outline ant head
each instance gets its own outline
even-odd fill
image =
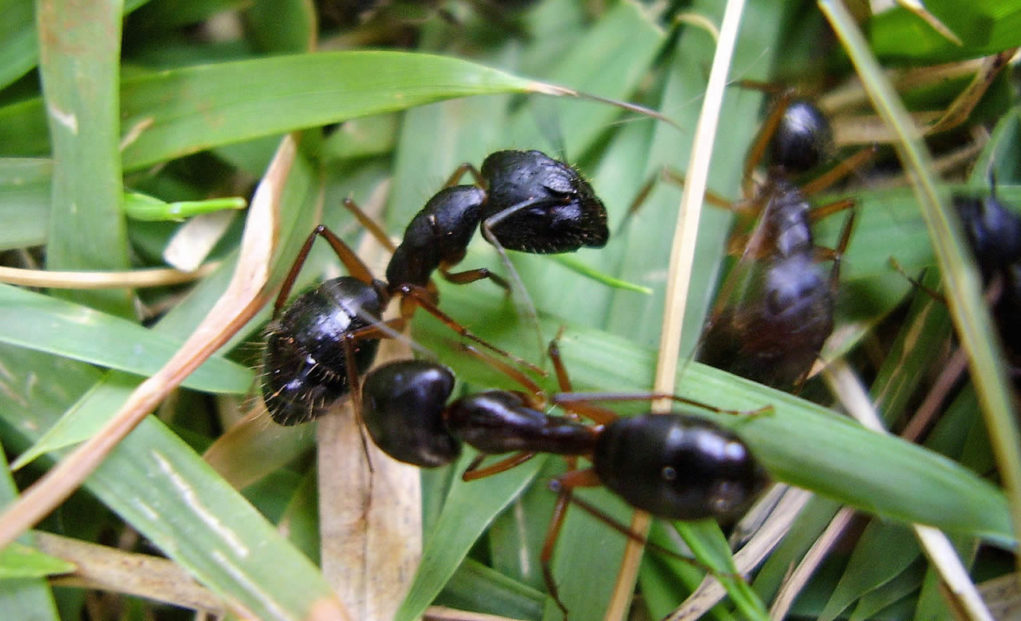
[[[542,254],[572,252],[583,246],[600,247],[605,245],[609,236],[606,209],[588,182],[570,165],[534,151],[499,151],[486,158],[481,169],[482,176],[489,182],[489,194],[483,221],[500,245],[508,249]]]
[[[770,163],[794,174],[805,172],[817,166],[827,158],[832,149],[833,140],[831,126],[822,111],[807,100],[795,99],[788,104],[780,121],[770,144]]]

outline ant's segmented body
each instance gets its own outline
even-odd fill
[[[364,215],[351,200],[346,203],[369,231],[393,253],[386,270],[386,282],[377,279],[342,240],[321,224],[308,236],[276,299],[263,365],[262,394],[272,419],[287,426],[313,420],[350,393],[351,388],[374,361],[378,340],[389,330],[398,330],[420,306],[463,336],[505,356],[509,355],[476,337],[437,308],[429,279],[437,269],[444,278],[461,284],[488,277],[508,289],[507,282],[484,268],[452,273],[448,270],[461,261],[477,226],[490,241],[509,248],[542,253],[574,251],[583,245],[603,246],[608,236],[605,209],[586,181],[572,168],[537,151],[499,151],[486,158],[480,174],[470,165],[462,166],[445,188],[432,197],[408,225],[401,244],[395,248],[381,229]],[[317,236],[326,238],[351,275],[327,281],[296,298],[282,314],[284,303]],[[383,322],[381,316],[394,296],[401,296],[401,319]],[[482,187],[453,184],[466,172],[473,172]]]
[[[864,151],[802,188],[794,184],[789,177],[818,167],[829,147],[832,133],[823,115],[811,102],[782,98],[754,142],[745,169],[745,193],[749,198],[731,207],[740,214],[758,215],[758,223],[750,235],[731,238],[730,251],[741,256],[738,264],[723,285],[702,337],[698,360],[762,383],[786,390],[797,389],[803,383],[832,328],[840,259],[848,244],[853,223],[853,212],[848,218],[835,251],[815,246],[811,228],[813,221],[854,205],[850,199],[812,209],[807,198],[854,168],[871,153]],[[756,189],[749,187],[752,169],[769,145],[771,160],[765,181]],[[828,275],[817,265],[820,258],[834,261]]]
[[[573,393],[554,340],[549,349],[563,392],[548,395],[522,374],[466,345],[465,350],[505,370],[526,388],[525,392],[494,390],[467,395],[447,404],[454,385],[454,374],[442,364],[418,360],[395,361],[372,370],[366,375],[361,391],[362,419],[374,442],[392,457],[421,467],[447,465],[458,457],[465,442],[484,455],[514,454],[480,470],[481,455],[463,475],[466,480],[493,475],[520,464],[541,452],[567,456],[570,470],[554,480],[553,487],[560,493],[541,559],[550,593],[564,611],[549,569],[552,552],[573,488],[604,485],[632,506],[666,519],[689,520],[708,518],[733,521],[747,509],[766,483],[766,474],[738,435],[709,421],[687,413],[651,414],[622,418],[594,403],[602,401],[669,399],[717,411],[724,411],[670,394]],[[576,457],[587,457],[594,466],[590,469],[576,469]],[[545,410],[552,405],[560,406],[569,416],[550,415]],[[594,421],[594,425],[581,422],[579,415]]]

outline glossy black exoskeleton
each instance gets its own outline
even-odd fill
[[[456,186],[443,189],[431,198],[413,218],[404,232],[401,244],[397,246],[387,267],[386,274],[388,282],[396,284],[407,283],[425,287],[436,269],[442,269],[444,274],[449,267],[458,263],[464,258],[467,247],[482,217],[482,208],[486,195],[483,190],[474,186]]]
[[[605,208],[588,183],[571,166],[534,151],[498,151],[485,158],[481,173],[470,164],[464,164],[453,174],[446,187],[431,198],[409,223],[398,246],[394,248],[384,233],[365,216],[351,200],[345,203],[381,242],[394,252],[386,272],[391,293],[396,294],[402,285],[427,287],[432,274],[438,270],[445,279],[461,284],[488,277],[509,290],[506,281],[483,268],[453,273],[448,271],[462,260],[476,228],[480,228],[487,240],[503,248],[542,254],[572,252],[583,246],[602,247],[608,239]],[[478,185],[454,185],[467,173],[471,173]]]
[[[573,167],[537,151],[508,151],[496,151],[484,160],[480,173],[487,186],[488,196],[483,213],[484,225],[500,245],[508,249],[541,254],[571,252],[583,247],[603,247],[607,242],[609,235],[605,208],[590,186]]]
[[[448,181],[448,188],[435,196],[412,221],[428,217],[427,224],[434,227],[433,238],[438,240],[447,236],[460,240],[475,226],[479,227],[488,241],[512,250],[541,254],[572,252],[582,247],[603,247],[609,236],[605,207],[586,180],[572,167],[535,150],[527,151],[506,150],[492,153],[483,162],[481,171],[469,163],[462,164]],[[475,186],[455,185],[467,172],[477,181]],[[416,243],[410,225],[402,244]],[[417,225],[425,236],[427,223]]]
[[[274,421],[282,425],[292,425],[309,421],[321,415],[350,392],[351,386],[347,355],[343,344],[347,335],[369,326],[373,320],[378,321],[388,298],[383,292],[352,277],[341,277],[328,280],[294,300],[281,317],[269,326],[263,365],[262,392],[267,409]],[[364,373],[374,361],[378,345],[376,337],[349,341],[357,375]]]
[[[427,468],[449,463],[459,456],[461,441],[489,456],[517,452],[589,456],[600,481],[635,507],[668,519],[692,520],[709,517],[728,520],[743,514],[764,483],[764,472],[737,435],[709,421],[686,414],[649,414],[612,420],[601,426],[586,425],[577,419],[547,414],[523,393],[511,391],[489,391],[471,394],[445,405],[453,389],[453,373],[438,363],[406,359],[381,366],[366,375],[362,391],[362,417],[375,444],[396,459]]]
[[[812,209],[806,197],[836,180],[834,171],[801,188],[787,176],[815,168],[829,148],[832,133],[823,115],[810,103],[796,100],[774,110],[753,145],[745,169],[747,199],[735,204],[735,212],[757,216],[758,222],[749,235],[731,238],[730,251],[741,256],[738,263],[724,282],[701,339],[698,360],[767,385],[786,390],[797,390],[803,383],[832,329],[840,260],[848,244],[854,215],[847,218],[837,249],[828,251],[815,245],[812,230],[813,221],[854,204],[850,199]],[[756,188],[749,188],[750,173],[768,145],[773,158],[764,182]],[[871,154],[866,150],[834,170],[844,175]],[[828,275],[817,262],[823,257],[834,261]]]
[[[423,286],[429,282],[427,269],[415,274],[407,270],[396,280],[387,283],[373,278],[368,268],[344,242],[323,225],[319,225],[308,237],[282,286],[274,307],[274,319],[267,328],[267,346],[264,354],[261,387],[264,401],[273,420],[282,425],[292,425],[310,421],[320,416],[349,395],[357,380],[373,363],[380,338],[393,331],[399,331],[417,308],[424,308],[462,336],[506,357],[517,359],[476,336],[437,308],[432,294]],[[326,239],[352,275],[329,280],[299,296],[283,311],[286,299],[315,239],[320,236]],[[402,318],[385,321],[380,318],[394,295],[402,298]],[[426,249],[418,256],[425,255],[428,264],[435,249]],[[395,256],[390,265],[398,260],[404,265],[409,263]]]
[[[780,167],[788,174],[800,174],[816,167],[827,159],[833,148],[833,138],[830,123],[821,110],[810,101],[802,99],[792,99],[786,106],[780,118],[769,146],[769,164]]]
[[[372,278],[368,269],[348,247],[325,226],[319,225],[307,238],[288,274],[275,302],[273,319],[267,327],[267,340],[262,365],[261,390],[267,410],[273,420],[282,425],[294,425],[315,419],[348,395],[357,377],[370,367],[376,355],[379,337],[369,337],[368,333],[378,322],[391,297],[385,284]],[[284,311],[284,304],[300,269],[318,236],[324,236],[352,275],[331,279],[299,295]]]
[[[431,467],[449,463],[459,456],[462,441],[485,455],[515,454],[477,471],[478,459],[463,476],[467,480],[506,471],[539,453],[564,454],[573,468],[577,456],[592,460],[592,470],[573,469],[554,480],[560,495],[542,557],[548,588],[563,609],[548,566],[571,491],[576,487],[604,485],[634,507],[668,519],[691,520],[709,518],[731,521],[747,510],[767,481],[765,473],[746,445],[734,433],[707,420],[686,413],[648,414],[623,419],[593,403],[602,400],[648,400],[665,396],[687,404],[694,402],[668,395],[594,394],[572,399],[570,392],[547,395],[523,377],[526,391],[489,391],[467,395],[447,404],[453,385],[453,374],[443,364],[421,361],[396,361],[368,372],[362,387],[362,418],[374,442],[392,457],[418,466]],[[550,350],[564,391],[571,389],[553,343]],[[554,416],[544,410],[556,403],[572,416]],[[578,415],[594,420],[595,425],[582,423]]]
[[[977,197],[962,195],[953,195],[953,204],[964,226],[969,244],[986,280],[1004,267],[1021,260],[1021,217],[1004,205],[995,195],[994,181],[989,195],[985,197]]]
[[[969,244],[987,284],[998,279],[1002,290],[993,307],[993,313],[1001,338],[1014,365],[1021,363],[1021,216],[1002,203],[996,196],[994,179],[990,176],[990,191],[988,196],[978,197],[963,195],[953,195],[953,204],[964,226]]]

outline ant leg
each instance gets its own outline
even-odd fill
[[[543,351],[543,342],[542,331],[536,307],[518,273],[514,267],[506,251],[493,232],[493,227],[508,217],[519,211],[543,202],[542,200],[537,198],[513,205],[483,220],[480,226],[483,236],[496,250],[509,275],[512,284],[511,289],[516,295],[515,301],[518,313],[523,316],[531,324],[537,339],[538,351]]]
[[[479,280],[488,278],[503,289],[508,293],[510,292],[510,285],[505,279],[486,268],[479,268],[457,272],[449,272],[446,267],[440,266],[439,270],[442,277],[449,282],[456,284],[467,284]]]
[[[487,185],[478,169],[472,163],[466,162],[461,164],[447,180],[443,187],[446,188],[458,185],[463,176],[470,173],[474,180],[476,185],[482,189],[486,189]]]
[[[732,211],[739,211],[741,207],[738,201],[731,200],[717,193],[707,189],[704,194],[704,198],[706,202],[714,206]],[[683,187],[684,183],[684,176],[679,172],[669,168],[665,168],[660,172],[663,179]]]
[[[862,149],[852,155],[845,158],[825,173],[802,186],[802,191],[805,196],[810,196],[824,190],[853,172],[860,168],[875,156],[877,149],[876,145]]]
[[[343,345],[351,397],[352,409],[355,418],[358,424],[359,434],[363,452],[369,472],[368,502],[371,503],[374,469],[365,432],[366,427],[362,417],[361,383],[357,372],[354,348],[354,338],[343,338]]]
[[[575,496],[571,496],[571,502],[583,510],[633,541],[643,544],[647,548],[679,560],[712,575],[725,578],[745,580],[740,574],[721,573],[712,567],[693,558],[689,557],[650,541],[647,537],[633,531],[599,509],[595,506]]]
[[[572,393],[559,393],[551,397],[552,403],[566,407],[576,407],[578,403],[584,404],[589,402],[610,401],[618,402],[629,401],[654,401],[663,399],[704,409],[719,414],[724,414],[738,416],[755,416],[771,412],[774,407],[766,406],[752,410],[736,410],[719,408],[710,404],[668,393],[643,392],[629,393],[595,392],[590,393],[580,392]],[[601,420],[592,416],[588,417],[600,424],[605,424],[617,418],[614,414],[609,420]]]
[[[438,308],[432,297],[426,289],[413,284],[402,284],[398,290],[404,299],[409,299],[414,306],[406,311],[402,307],[402,312],[413,312],[414,307],[421,307],[439,320],[462,337],[472,341],[481,346],[542,376],[547,375],[544,371],[535,365],[524,360],[492,344],[473,333],[467,328]],[[404,318],[410,318],[410,314]]]
[[[392,254],[396,251],[396,247],[392,241],[383,230],[378,223],[366,214],[354,200],[349,197],[343,200],[344,205],[355,217],[364,228],[385,248]]]
[[[537,409],[542,409],[546,406],[545,392],[541,387],[517,369],[505,362],[483,352],[468,344],[462,344],[461,349],[486,364],[508,376],[522,386],[526,391],[525,395],[530,406]],[[504,356],[521,366],[523,361],[517,360],[514,356]],[[533,367],[527,361],[522,364],[535,371],[538,367]]]
[[[480,469],[478,467],[487,455],[481,454],[473,461],[462,475],[462,481],[470,481],[480,479],[507,471],[528,461],[535,457],[538,454],[534,452],[520,452]]]
[[[823,219],[833,214],[853,207],[856,203],[855,199],[850,198],[840,200],[813,208],[809,213],[809,220],[813,223]]]
[[[844,254],[848,246],[855,219],[856,212],[851,211],[845,222],[838,245],[833,252],[833,265],[830,276],[830,288],[835,294],[838,287],[840,265]]]
[[[368,284],[374,281],[368,268],[347,245],[326,226],[321,224],[315,227],[303,244],[282,285],[274,305],[273,318],[277,317],[285,303],[300,270],[306,260],[313,244],[317,236],[321,236],[331,245],[338,257],[352,276]]]
[[[780,94],[772,106],[770,112],[755,138],[746,158],[742,175],[742,189],[745,196],[749,196],[753,194],[752,179],[752,173],[762,160],[770,141],[773,137],[793,97],[793,92],[788,90]]]
[[[572,471],[553,479],[550,483],[550,488],[557,492],[558,496],[540,555],[540,560],[545,584],[551,597],[567,618],[568,612],[566,606],[560,597],[552,570],[552,558],[555,545],[561,531],[568,506],[571,500],[573,488],[577,486],[591,486],[600,484],[593,473],[591,477],[592,481],[575,483],[567,481],[571,476],[583,472],[593,472],[589,471]]]

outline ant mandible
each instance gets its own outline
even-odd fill
[[[385,233],[350,200],[345,202],[368,230],[393,253],[386,270],[387,283],[376,279],[353,251],[324,225],[319,225],[307,238],[283,284],[275,304],[263,365],[262,392],[269,414],[278,424],[291,425],[315,419],[346,395],[375,358],[379,338],[401,327],[420,306],[467,338],[508,357],[512,357],[475,336],[437,308],[429,279],[437,269],[445,279],[462,284],[487,277],[508,289],[506,281],[482,268],[452,274],[448,269],[462,260],[477,225],[491,243],[517,250],[546,253],[574,251],[583,245],[602,246],[608,238],[605,207],[576,169],[536,151],[499,151],[485,158],[481,174],[468,163],[457,170],[444,189],[432,197],[408,225],[401,244],[395,248]],[[332,279],[296,298],[280,316],[288,295],[316,237],[326,239],[351,275]],[[401,319],[382,323],[381,315],[395,294],[401,297]],[[452,184],[470,171],[482,187]]]
[[[827,187],[871,158],[871,150],[863,150],[801,188],[789,178],[818,166],[831,146],[832,134],[825,116],[811,103],[785,94],[778,100],[759,133],[746,159],[743,190],[747,198],[733,205],[713,195],[706,198],[723,204],[741,215],[757,216],[758,223],[749,235],[731,237],[729,250],[741,258],[724,282],[703,333],[698,359],[705,363],[780,389],[795,390],[804,382],[832,328],[841,257],[846,250],[855,218],[853,212],[847,217],[836,249],[827,249],[815,246],[811,226],[815,221],[855,204],[850,198],[812,209],[807,197]],[[752,187],[751,172],[769,148],[770,162],[765,181],[757,188]],[[834,263],[827,276],[816,263],[828,259]]]
[[[524,387],[524,391],[493,390],[464,396],[448,404],[455,380],[452,371],[439,363],[421,360],[398,360],[372,370],[365,376],[361,392],[361,418],[374,443],[393,458],[422,467],[439,467],[458,458],[464,442],[482,453],[462,476],[466,481],[497,474],[518,465],[542,452],[567,456],[569,470],[550,483],[559,495],[541,555],[544,577],[550,594],[566,615],[549,565],[574,487],[605,486],[634,507],[670,520],[735,519],[748,508],[768,481],[765,472],[738,435],[707,420],[685,412],[650,414],[621,418],[594,402],[668,399],[718,412],[734,413],[670,394],[574,393],[555,340],[548,347],[562,392],[547,394],[520,371],[465,344],[462,349],[503,370]],[[515,453],[485,468],[477,469],[483,456]],[[557,405],[571,416],[558,416],[544,413],[548,406]],[[593,463],[592,469],[577,469],[576,460],[583,455]],[[595,425],[584,424],[579,417],[591,419]]]

